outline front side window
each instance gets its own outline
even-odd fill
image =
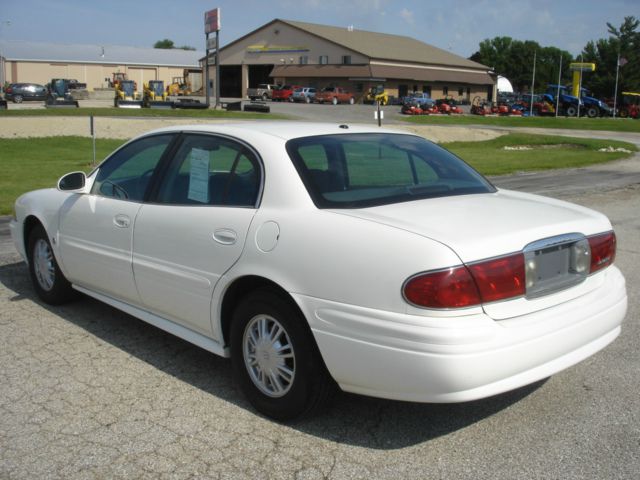
[[[483,177],[455,155],[440,147],[419,137],[396,134],[378,134],[374,133],[314,136],[290,140],[287,144],[287,150],[313,201],[320,208],[357,208],[437,197],[494,192],[495,188]]]
[[[160,203],[178,205],[208,205],[254,207],[257,201],[260,189],[261,171],[260,164],[254,153],[247,146],[226,138],[209,135],[186,135],[167,171],[160,186],[156,201]]]
[[[173,133],[146,137],[131,143],[118,150],[100,166],[91,193],[97,195],[125,200],[141,202],[144,198],[152,176],[163,154],[174,137]]]

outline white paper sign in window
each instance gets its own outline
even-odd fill
[[[188,199],[202,203],[209,203],[209,151],[207,150],[193,148],[190,153],[190,177],[189,184]]]

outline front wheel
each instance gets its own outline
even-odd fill
[[[595,118],[599,115],[599,111],[597,108],[593,107],[589,107],[586,112],[586,113],[589,118]]]
[[[69,282],[62,273],[55,258],[51,245],[45,230],[42,226],[37,226],[31,232],[28,239],[28,248],[29,270],[30,276],[35,290],[39,297],[45,302],[49,304],[56,305],[68,302],[74,297],[74,291]]]
[[[314,413],[326,402],[333,388],[333,382],[326,369],[305,319],[293,304],[277,292],[267,289],[263,289],[254,292],[245,297],[234,312],[231,330],[231,358],[235,380],[254,408],[263,414],[278,420],[290,420]]]

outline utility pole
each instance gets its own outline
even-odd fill
[[[530,110],[530,116],[534,115],[533,114],[534,93],[535,79],[536,60],[537,56],[537,51],[534,51],[533,71],[531,89]]]

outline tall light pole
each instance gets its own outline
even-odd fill
[[[3,55],[1,47],[1,42],[0,44],[0,88],[1,90],[4,86],[5,80],[6,79],[5,72],[5,59]],[[4,26],[8,26],[7,27],[11,25],[11,21],[7,20],[2,20],[4,21],[0,21],[0,27]],[[2,39],[2,38],[1,34],[0,37],[0,43]]]

